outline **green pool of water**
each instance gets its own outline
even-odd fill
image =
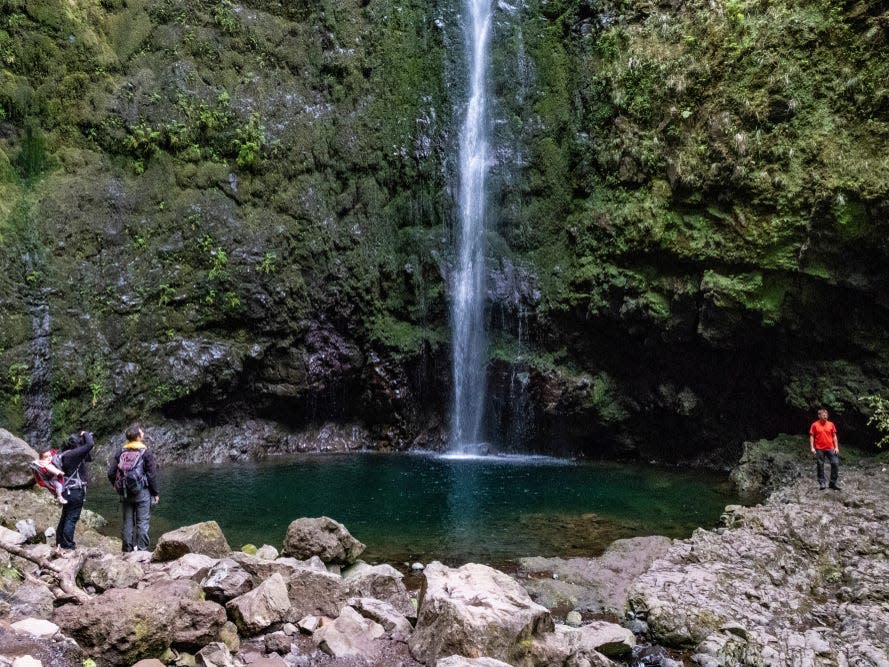
[[[726,504],[737,501],[725,477],[699,471],[649,466],[584,463],[536,457],[462,459],[425,455],[386,454],[312,455],[255,464],[168,467],[161,470],[161,501],[152,514],[152,539],[175,527],[210,519],[218,521],[232,546],[270,544],[280,548],[289,522],[300,517],[329,516],[346,525],[352,534],[367,545],[364,559],[394,562],[437,559],[453,564],[471,561],[498,562],[529,555],[558,556],[598,555],[615,538],[656,534],[685,538],[698,526],[714,526]],[[108,533],[119,534],[118,499],[110,487],[100,482],[91,487],[87,506],[109,518]]]

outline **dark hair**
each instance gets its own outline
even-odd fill
[[[65,451],[76,448],[82,444],[83,440],[82,436],[76,433],[68,436],[68,437],[61,447],[62,450]]]
[[[134,441],[139,439],[140,435],[143,430],[139,423],[135,423],[126,428],[124,434],[127,441]]]

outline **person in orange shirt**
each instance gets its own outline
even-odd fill
[[[827,489],[824,468],[825,461],[829,461],[831,470],[829,485],[831,489],[840,490],[842,486],[838,483],[839,465],[839,447],[836,427],[834,423],[828,420],[828,411],[822,407],[817,413],[818,419],[811,424],[809,431],[810,450],[816,458],[816,471],[820,490]]]

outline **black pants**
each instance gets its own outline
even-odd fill
[[[839,460],[839,456],[835,451],[829,450],[816,450],[816,466],[817,478],[820,486],[824,486],[826,482],[825,479],[824,462],[829,461],[830,465],[830,485],[835,486],[838,480]]]
[[[61,517],[56,530],[56,544],[63,549],[74,549],[76,546],[74,539],[75,526],[80,517],[85,498],[85,488],[66,489],[64,496],[68,502],[63,507]]]

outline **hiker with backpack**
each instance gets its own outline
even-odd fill
[[[95,444],[93,433],[86,431],[69,436],[61,448],[61,452],[56,455],[56,466],[62,471],[64,480],[62,497],[65,501],[56,531],[56,555],[70,555],[76,547],[74,539],[75,529],[83,508],[88,478],[87,463],[92,461],[91,452]]]
[[[125,430],[126,442],[118,453],[112,458],[108,471],[108,478],[121,498],[123,526],[122,531],[122,552],[147,551],[149,546],[149,523],[151,506],[159,501],[157,486],[156,464],[153,454],[144,443],[144,432],[139,424],[133,424]]]

